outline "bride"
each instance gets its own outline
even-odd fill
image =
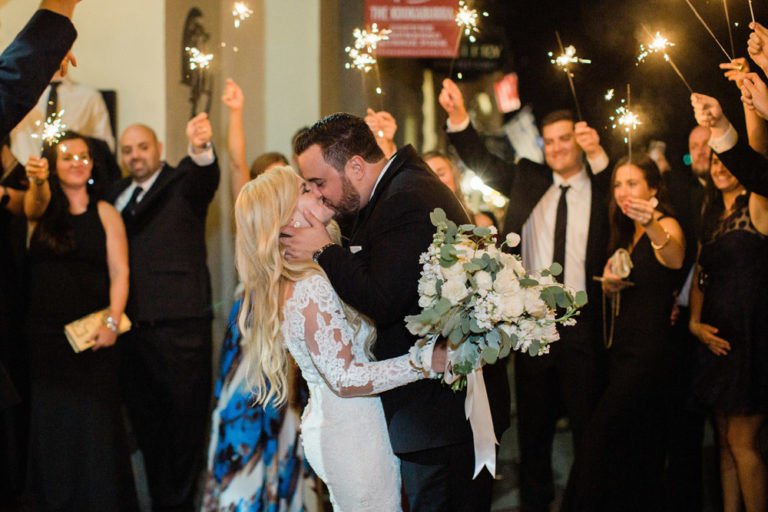
[[[249,376],[256,400],[261,403],[273,400],[278,404],[286,401],[286,347],[296,361],[310,389],[310,398],[302,418],[301,429],[306,458],[328,487],[334,511],[401,511],[399,463],[390,446],[385,419],[378,393],[434,375],[431,371],[415,367],[407,354],[393,359],[371,362],[370,348],[375,339],[375,330],[361,315],[341,302],[321,268],[313,261],[289,262],[284,259],[280,239],[280,228],[288,224],[295,227],[310,226],[301,212],[309,211],[326,224],[334,213],[311,193],[309,186],[289,167],[277,167],[266,172],[245,185],[236,202],[236,265],[245,287],[244,301],[239,321],[248,349]],[[444,348],[435,348],[431,366],[440,372],[444,363]]]

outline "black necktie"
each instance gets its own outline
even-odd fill
[[[58,96],[57,89],[62,82],[51,82],[50,87],[50,91],[47,104],[46,111],[46,122],[53,114],[58,112],[57,108],[58,106]]]
[[[131,217],[135,216],[136,212],[137,198],[142,194],[143,190],[141,187],[137,186],[134,190],[128,202],[122,212],[123,218]]]
[[[566,185],[560,185],[561,192],[556,212],[556,218],[554,236],[554,244],[553,261],[561,264],[563,268],[563,272],[557,277],[558,282],[563,282],[565,273],[566,243],[567,207],[566,194],[570,187]]]

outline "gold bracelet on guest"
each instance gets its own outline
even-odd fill
[[[653,249],[657,251],[662,249],[666,247],[669,243],[671,239],[671,235],[669,232],[665,231],[665,239],[662,243],[657,245],[652,241],[651,240],[651,245]]]

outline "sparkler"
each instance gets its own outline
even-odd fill
[[[729,41],[730,41],[731,54],[735,57],[736,54],[735,49],[733,37],[732,29],[730,21],[729,12],[727,4],[727,0],[723,0],[723,4],[725,15],[726,21],[728,28]]]
[[[686,2],[697,18],[701,23],[725,55],[730,63],[734,58],[730,56],[723,46],[719,41],[709,26],[705,21],[700,15],[693,5],[690,0],[686,0]]]
[[[628,159],[631,163],[632,149],[632,134],[637,128],[637,126],[642,124],[638,115],[631,111],[631,93],[630,84],[627,84],[627,96],[626,100],[621,100],[621,104],[615,111],[615,115],[609,117],[613,129],[620,128],[625,134],[624,141],[628,146]]]
[[[241,22],[248,18],[252,15],[254,11],[248,7],[247,3],[238,1],[234,3],[233,8],[232,14],[234,18],[234,24],[235,28],[239,28]]]
[[[379,29],[375,22],[369,30],[355,28],[353,32],[353,36],[355,40],[354,45],[346,47],[345,50],[351,60],[345,64],[345,69],[360,69],[363,73],[363,83],[365,83],[364,75],[375,68],[378,84],[375,90],[377,95],[381,97],[383,94],[380,71],[375,53],[378,45],[382,41],[388,40],[392,30],[386,29]]]
[[[748,1],[751,17],[752,24],[753,23],[755,23],[755,18],[753,9],[752,0],[750,0]]]
[[[614,89],[609,89],[604,96],[606,101],[610,101],[614,96]]]
[[[477,41],[474,33],[479,33],[478,22],[479,16],[476,9],[470,9],[465,0],[460,0],[458,5],[459,7],[454,19],[459,29],[454,54],[458,55],[462,35],[467,36],[471,44]],[[453,68],[456,58],[455,56],[451,61],[449,68],[449,78],[452,77]],[[488,13],[484,11],[481,16],[487,17]]]
[[[648,46],[640,45],[641,53],[638,55],[636,65],[645,60],[645,58],[654,53],[662,53],[665,59],[670,65],[692,95],[693,90],[677,66],[667,52],[666,49],[675,45],[672,43],[658,32],[653,36],[649,29],[645,25],[641,26],[652,39],[652,41]]]
[[[58,143],[61,137],[65,135],[67,126],[62,119],[62,115],[64,114],[64,110],[62,110],[57,113],[53,113],[44,123],[39,120],[35,122],[35,126],[42,127],[39,133],[35,133],[30,136],[36,139],[40,139],[42,145],[47,143],[50,147]]]
[[[201,52],[198,48],[194,47],[186,47],[185,50],[189,55],[189,64],[190,70],[203,69],[208,68],[214,56],[213,54],[208,54]]]
[[[574,102],[578,118],[581,122],[583,119],[573,80],[573,74],[570,69],[571,63],[579,63],[590,64],[591,60],[577,57],[575,48],[571,45],[566,48],[564,48],[559,32],[555,31],[560,51],[560,55],[550,59],[551,63],[561,68],[566,74]],[[553,53],[549,51],[548,56],[553,57]]]

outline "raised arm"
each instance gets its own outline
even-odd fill
[[[26,173],[29,179],[29,188],[24,197],[24,214],[30,222],[35,222],[43,215],[47,208],[51,197],[50,185],[48,181],[49,173],[49,165],[46,158],[39,158],[35,156],[31,156],[25,167]]]
[[[304,337],[312,361],[331,389],[341,397],[363,396],[380,393],[424,378],[424,372],[412,366],[408,354],[383,361],[369,362],[356,360],[353,353],[354,334],[345,316],[339,299],[329,282],[324,278],[318,275],[299,282],[294,289],[292,300],[298,304],[297,312],[303,317]]]
[[[45,0],[41,3],[40,8],[0,56],[0,138],[8,134],[35,105],[54,74],[58,70],[76,38],[76,32],[70,20],[77,0]]]
[[[211,125],[206,113],[202,112],[193,118],[187,123],[186,132],[189,142],[189,156],[181,161],[178,168],[184,168],[188,173],[187,182],[191,196],[201,209],[200,214],[204,215],[208,205],[212,199],[218,187],[220,179],[220,171],[217,159],[211,143],[212,132]]]
[[[397,129],[397,123],[393,116],[388,112],[384,111],[376,112],[372,109],[368,108],[366,113],[365,120],[375,137],[378,145],[384,153],[387,159],[391,158],[395,154],[397,150],[394,140],[394,136]]]
[[[489,151],[470,121],[465,106],[463,96],[458,86],[449,79],[445,79],[439,98],[439,102],[448,115],[447,130],[448,139],[455,148],[463,162],[481,177],[486,184],[503,193],[508,193],[513,183],[516,169],[514,165],[506,162]]]
[[[237,198],[242,187],[248,182],[250,177],[246,159],[245,139],[243,125],[243,113],[244,97],[241,88],[231,79],[227,79],[224,93],[221,98],[223,103],[229,108],[228,140],[229,166],[231,174],[231,182],[233,198]]]
[[[768,157],[768,130],[765,120],[761,118],[755,110],[750,108],[744,103],[744,112],[747,135],[750,145],[754,150]],[[720,68],[725,70],[725,77],[736,85],[740,92],[744,84],[744,80],[750,71],[747,59],[743,58],[738,58],[730,62],[720,64]]]

